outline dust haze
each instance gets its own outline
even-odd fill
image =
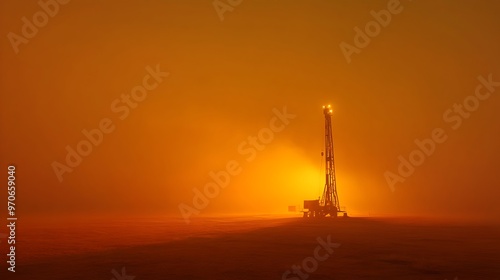
[[[442,114],[475,92],[480,76],[500,81],[498,5],[493,3],[401,1],[402,12],[393,15],[389,24],[348,62],[339,46],[342,41],[354,45],[355,27],[362,27],[373,18],[368,11],[385,8],[386,1],[348,3],[344,1],[283,2],[245,1],[220,21],[210,1],[147,1],[138,6],[130,2],[75,1],[61,7],[60,12],[15,54],[8,39],[3,40],[0,46],[1,133],[0,148],[3,160],[18,166],[20,212],[26,215],[63,213],[96,214],[150,213],[180,216],[179,203],[192,204],[194,188],[201,189],[212,180],[209,173],[224,170],[230,160],[240,163],[241,172],[201,211],[201,215],[285,212],[288,205],[300,205],[304,199],[316,199],[321,193],[324,183],[321,159],[323,144],[323,121],[321,105],[333,105],[333,131],[340,202],[351,214],[364,216],[399,215],[499,218],[500,207],[496,200],[500,193],[498,173],[500,132],[498,87],[466,117],[460,117],[460,127],[456,129],[459,113]],[[418,148],[414,141],[431,138],[435,128],[443,128],[447,137],[404,182],[397,182],[392,192],[385,175],[387,171],[398,174],[399,156],[408,159],[411,152]],[[102,118],[109,118],[115,127],[113,132],[104,134],[101,142],[59,181],[52,162],[66,164],[67,146],[73,149],[86,137],[81,131],[97,129]],[[116,100],[125,106],[121,98],[143,82],[148,66],[170,74],[123,118],[111,105]],[[268,126],[276,110],[285,109],[296,116],[248,161],[249,153],[240,153],[239,146]],[[20,19],[39,10],[37,2],[22,3],[8,1],[2,3],[1,33],[20,32]]]

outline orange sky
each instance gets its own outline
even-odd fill
[[[352,214],[410,214],[500,216],[500,181],[497,171],[500,155],[499,87],[455,131],[442,114],[475,92],[479,75],[500,81],[499,4],[464,1],[400,1],[401,12],[391,16],[391,22],[347,63],[339,45],[342,41],[354,45],[355,27],[364,28],[373,18],[369,11],[387,9],[388,1],[243,1],[220,19],[211,1],[73,1],[59,5],[59,11],[15,52],[7,34],[11,32],[22,35],[23,16],[30,20],[41,8],[37,1],[7,1],[0,3],[0,62],[0,139],[1,169],[14,162],[18,170],[18,201],[24,214],[45,213],[155,212],[179,214],[179,203],[192,203],[193,188],[201,189],[212,180],[208,172],[224,170],[228,162],[234,160],[240,164],[241,170],[202,213],[227,213],[284,211],[287,205],[299,205],[303,199],[314,199],[319,195],[323,182],[320,167],[323,132],[322,105],[332,103],[339,200]],[[384,176],[385,171],[397,172],[399,154],[406,158],[416,147],[414,140],[428,138],[435,128],[442,128],[448,137],[421,166],[392,192]],[[103,118],[108,118],[116,129],[104,135],[101,143],[59,182],[52,165],[54,161],[65,163],[66,145],[75,148],[85,137],[81,131],[96,129]],[[275,108],[281,111],[284,106],[294,117],[251,162],[238,151],[238,145],[268,126]],[[157,67],[169,74],[122,120],[110,104],[142,83],[149,67]]]

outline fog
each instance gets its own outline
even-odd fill
[[[128,1],[70,1],[26,42],[14,47],[7,36],[0,44],[0,135],[2,169],[13,163],[16,167],[18,204],[22,215],[47,214],[159,213],[181,217],[183,207],[191,216],[223,214],[285,212],[290,204],[300,206],[304,199],[314,199],[321,195],[324,183],[321,154],[324,137],[324,121],[321,105],[332,104],[338,193],[341,205],[352,215],[416,215],[496,218],[500,217],[498,168],[500,155],[499,87],[500,75],[499,4],[446,1],[438,2],[400,1],[400,13],[391,15],[390,22],[357,51],[346,57],[339,44],[356,45],[356,26],[362,29],[375,18],[369,11],[387,9],[387,1],[348,2],[344,1],[246,1],[223,14],[223,22],[210,1],[163,1],[136,2]],[[30,19],[42,8],[35,2],[2,1],[0,34],[22,34],[23,17]],[[197,207],[192,200],[211,183],[213,190]],[[218,184],[211,173],[218,174],[227,181]],[[79,146],[86,155],[67,155],[77,152]],[[147,90],[139,94],[136,86],[141,86]]]

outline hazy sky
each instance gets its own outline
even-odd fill
[[[500,155],[500,87],[482,86],[478,91],[482,100],[474,96],[480,76],[500,82],[500,27],[498,20],[500,5],[494,1],[320,1],[249,1],[218,1],[219,15],[211,0],[91,1],[72,1],[44,7],[51,15],[36,1],[8,1],[0,3],[0,95],[0,141],[1,169],[12,163],[17,166],[18,200],[22,213],[120,212],[127,213],[153,212],[180,215],[179,203],[193,206],[193,187],[202,191],[213,180],[208,173],[225,170],[228,163],[238,163],[238,174],[230,177],[230,183],[201,210],[201,214],[285,211],[287,205],[300,205],[302,200],[318,198],[324,183],[320,168],[323,139],[322,105],[332,104],[339,199],[349,212],[363,214],[415,214],[500,216],[500,180],[497,172]],[[386,171],[398,175],[399,155],[406,159],[417,147],[414,140],[432,137],[434,129],[443,129],[435,148],[404,182],[396,182],[392,191],[386,179]],[[102,125],[108,130],[74,168],[66,162],[69,147],[76,150],[79,143],[87,139],[82,130],[93,131]],[[73,171],[63,173],[61,183],[54,169],[55,161]],[[269,143],[254,146],[249,139],[260,134]],[[293,118],[275,120],[277,111],[285,109]],[[363,38],[356,30],[365,30],[367,23],[371,37]],[[346,58],[341,48],[342,41],[353,52]],[[468,101],[461,115],[454,103],[461,104]],[[127,99],[133,89],[141,101]],[[151,88],[144,93],[139,91],[141,85]],[[269,139],[269,129],[279,127]],[[376,16],[385,26],[373,23]]]

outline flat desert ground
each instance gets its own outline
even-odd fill
[[[122,218],[80,219],[23,222],[19,220],[16,268],[16,273],[7,272],[6,263],[2,264],[2,279],[58,280],[99,279],[111,280],[198,279],[378,279],[500,279],[500,226],[491,223],[457,222],[412,218],[368,218],[356,217],[329,219],[306,219],[297,217],[259,216],[203,218],[193,219],[189,225],[180,219],[166,218]],[[2,253],[7,249],[2,239]]]

